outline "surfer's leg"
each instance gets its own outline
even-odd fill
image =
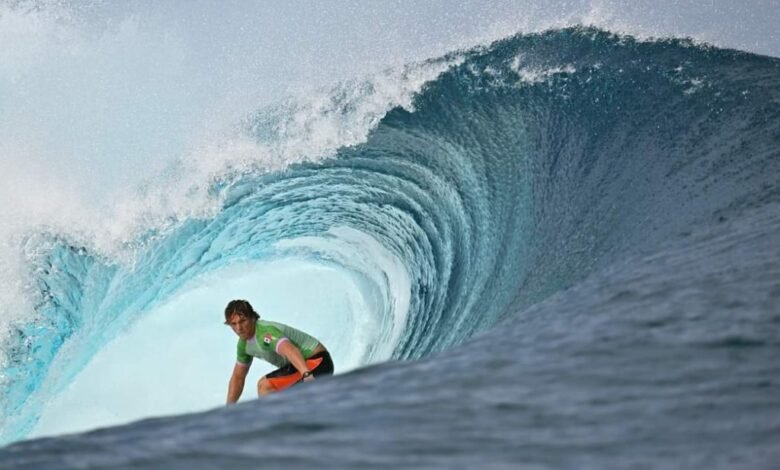
[[[258,397],[262,397],[267,395],[275,391],[266,376],[262,376],[259,381],[257,385]]]
[[[291,363],[262,377],[258,382],[257,388],[259,397],[267,396],[267,394],[283,390],[292,386],[302,381],[302,376]],[[315,377],[333,374],[334,367],[329,354],[325,351],[317,354],[306,360],[306,364]]]
[[[301,375],[292,364],[288,364],[288,365],[274,371],[262,377],[258,382],[258,396],[261,397],[271,393],[283,390],[301,381]]]

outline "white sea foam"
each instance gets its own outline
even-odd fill
[[[576,72],[576,68],[572,65],[548,67],[543,67],[536,65],[529,65],[524,63],[524,55],[519,55],[513,59],[510,65],[510,69],[514,71],[519,77],[522,83],[531,84],[542,83],[557,75],[564,74],[572,74]]]

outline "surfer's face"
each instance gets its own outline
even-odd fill
[[[253,336],[255,332],[255,322],[253,319],[234,313],[229,318],[227,323],[240,338],[247,340]]]

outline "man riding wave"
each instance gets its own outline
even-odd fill
[[[229,325],[239,338],[237,346],[237,358],[229,384],[227,399],[228,404],[236,403],[243,391],[246,377],[254,357],[262,359],[279,368],[261,378],[257,385],[258,396],[262,396],[285,389],[302,381],[307,382],[312,381],[316,377],[332,375],[334,370],[332,359],[326,348],[315,338],[299,330],[284,324],[261,319],[247,300],[232,300],[225,308],[225,324]]]

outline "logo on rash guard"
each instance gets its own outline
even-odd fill
[[[266,345],[270,345],[272,341],[272,336],[270,333],[266,333],[263,338],[263,341]]]

